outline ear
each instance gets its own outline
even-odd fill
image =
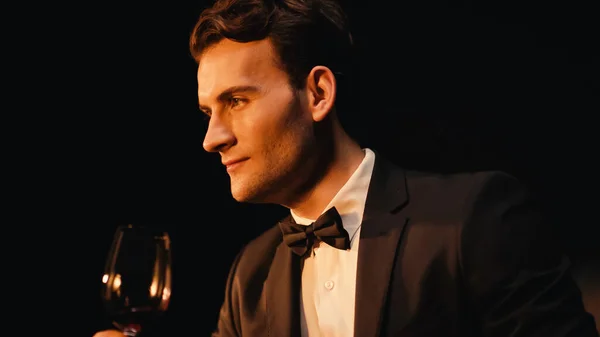
[[[306,92],[308,96],[308,107],[311,113],[313,120],[317,122],[322,121],[329,113],[333,109],[337,90],[335,77],[333,73],[328,67],[322,66],[315,66],[308,75],[306,83]]]

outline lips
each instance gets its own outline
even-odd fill
[[[240,159],[235,159],[231,160],[223,161],[223,164],[226,168],[228,172],[230,172],[240,166],[240,164],[241,164],[249,158],[242,158]]]

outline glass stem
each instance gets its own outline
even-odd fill
[[[126,336],[130,337],[134,337],[140,334],[141,330],[141,325],[137,324],[118,324],[117,322],[113,322],[113,325]]]
[[[124,335],[129,337],[133,337],[137,336],[140,332],[140,330],[138,326],[125,326],[122,331]]]

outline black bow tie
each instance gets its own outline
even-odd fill
[[[319,240],[339,249],[346,250],[350,248],[350,242],[348,232],[343,228],[341,217],[334,206],[324,213],[314,222],[307,226],[298,224],[290,216],[290,221],[283,221],[279,223],[280,228],[283,234],[283,240],[297,255],[304,256],[312,247],[315,240]]]

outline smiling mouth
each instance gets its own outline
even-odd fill
[[[226,165],[226,168],[227,172],[231,172],[238,168],[240,165],[244,163],[247,159],[241,159],[243,160],[236,161]]]

